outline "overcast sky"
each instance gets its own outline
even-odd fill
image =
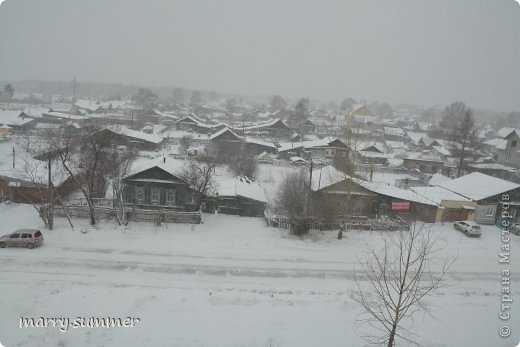
[[[71,80],[74,74],[79,81],[100,82],[117,82],[149,86],[175,86],[250,95],[281,94],[288,97],[306,97],[339,101],[346,97],[441,106],[459,99],[474,107],[503,111],[520,110],[520,6],[513,0],[385,0],[333,1],[265,0],[259,1],[79,0],[6,0],[0,7],[0,79],[13,81],[25,79]]]

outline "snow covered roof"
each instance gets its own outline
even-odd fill
[[[441,146],[432,146],[436,151],[442,155],[446,156],[450,156],[453,154],[450,151],[445,148]]]
[[[413,191],[425,198],[433,202],[438,205],[442,205],[441,204],[443,200],[460,201],[469,202],[470,200],[458,194],[438,186],[432,186],[428,187],[415,187],[409,188]]]
[[[214,124],[210,124],[192,113],[189,114],[189,115],[177,120],[178,123],[181,122],[188,120],[200,127],[213,128],[219,125],[222,125],[223,123]]]
[[[227,132],[231,133],[234,136],[240,140],[242,139],[241,137],[236,134],[230,129],[226,127],[223,128],[210,136],[210,141],[215,139],[222,135],[223,134]]]
[[[296,149],[303,148],[303,143],[301,142],[292,142],[290,143],[280,143],[278,148],[278,152],[282,152]]]
[[[520,185],[512,182],[507,181],[491,176],[476,172],[474,172],[469,174],[447,182],[440,183],[439,186],[473,200],[477,201],[491,197],[514,189],[520,188]]]
[[[359,151],[365,151],[371,148],[372,147],[379,151],[379,152],[384,153],[384,144],[380,142],[372,141],[356,141],[356,142],[349,145]]]
[[[308,161],[298,156],[292,156],[294,157],[290,157],[289,160],[294,163],[307,163]]]
[[[432,186],[439,185],[442,183],[452,180],[448,177],[441,174],[436,173],[432,175],[428,183],[428,184]]]
[[[396,149],[400,148],[402,149],[406,149],[408,148],[406,144],[404,142],[400,141],[385,141],[385,145],[390,148],[392,149]]]
[[[18,118],[21,113],[20,111],[6,110],[0,110],[0,124],[11,124],[21,118]]]
[[[77,100],[75,103],[76,106],[80,108],[85,109],[89,111],[94,112],[100,108],[101,106],[100,102],[98,101],[91,100],[87,100],[81,99],[83,100]]]
[[[389,167],[400,167],[402,166],[404,161],[403,159],[395,158],[388,158],[387,161],[389,165]]]
[[[164,138],[174,138],[179,139],[185,136],[191,136],[194,140],[203,141],[209,141],[211,135],[184,131],[174,130],[164,130],[160,135]]]
[[[275,151],[277,147],[271,142],[270,142],[259,140],[255,138],[246,137],[245,136],[244,141],[248,143],[256,144],[267,147],[272,147]]]
[[[469,164],[469,166],[474,168],[481,169],[500,170],[511,172],[513,173],[519,171],[518,169],[512,167],[497,163],[481,163],[477,164]]]
[[[271,119],[267,121],[260,122],[246,125],[243,127],[235,127],[234,129],[240,130],[242,129],[246,130],[250,130],[262,128],[269,127],[279,122],[281,122],[281,120],[277,118],[273,119]],[[283,122],[281,123],[285,125]]]
[[[264,191],[256,181],[245,177],[235,177],[231,178],[218,176],[215,176],[216,186],[216,191],[219,196],[239,196],[258,201],[266,203],[267,201]]]
[[[520,129],[508,127],[503,127],[497,131],[497,136],[501,138],[504,138],[511,134],[512,132],[516,132],[520,137]]]
[[[257,160],[267,160],[271,161],[275,158],[272,155],[264,151],[260,154],[256,156]]]
[[[420,139],[427,136],[426,133],[411,132],[407,132],[407,135],[415,144],[419,144]]]
[[[350,176],[338,170],[331,165],[323,167],[314,169],[312,173],[313,177],[311,187],[312,191],[317,191],[343,181],[350,178]]]
[[[371,182],[378,183],[382,185],[389,186],[396,186],[397,181],[402,181],[406,180],[413,181],[417,181],[418,179],[410,175],[401,173],[397,173],[380,171],[376,171],[372,173],[372,177]],[[362,178],[366,180],[370,180],[370,172],[362,171],[357,171],[356,173],[358,177]]]
[[[387,154],[371,151],[360,151],[358,152],[362,157],[369,158],[388,158],[388,156]]]
[[[482,142],[487,145],[498,149],[505,150],[507,145],[507,140],[506,140],[503,138],[497,138],[489,140]]]
[[[367,130],[360,128],[354,127],[349,129],[349,132],[356,135],[364,135],[371,134],[371,132]]]
[[[44,114],[44,116],[49,117],[65,119],[76,120],[85,120],[89,118],[84,116],[78,115],[72,115],[67,113],[56,111],[49,111]]]
[[[33,158],[35,155],[28,152],[23,148],[12,141],[0,142],[0,175],[7,180],[26,182],[30,184],[47,185],[48,179],[47,160],[41,161]],[[69,177],[67,172],[58,163],[54,164],[51,176],[54,185],[59,187]],[[13,169],[13,147],[15,150],[15,166]]]
[[[384,127],[384,132],[386,135],[395,136],[402,136],[404,135],[404,131],[400,128],[396,127]]]
[[[316,147],[326,147],[333,142],[337,140],[344,144],[344,142],[336,138],[326,138],[328,137],[321,139],[317,140],[300,142],[296,143],[280,143],[280,147],[278,149],[279,152],[287,151],[289,150],[304,147],[302,148],[308,149]]]
[[[436,142],[438,143],[437,140],[433,139],[428,136],[423,136],[421,139],[425,146],[430,146]]]
[[[160,168],[169,173],[173,175],[178,177],[181,173],[184,167],[184,161],[175,159],[164,155],[160,155],[152,159],[146,158],[139,158],[134,161],[130,170],[130,172],[125,178],[129,177],[152,168],[156,167]]]
[[[366,189],[367,189],[378,194],[402,200],[424,204],[429,205],[438,206],[435,202],[411,190],[390,186],[376,182],[372,182],[357,180],[356,182]]]
[[[372,117],[374,116],[373,114],[368,107],[364,104],[353,104],[351,107],[351,111],[349,112],[354,113],[359,112],[361,109],[366,108],[364,109],[368,112],[364,114],[361,114],[361,116],[368,116]]]
[[[49,112],[49,108],[27,107],[29,108],[25,108],[22,112],[28,117],[33,118],[40,118],[44,115],[42,114]]]
[[[125,136],[141,140],[152,143],[157,144],[161,143],[163,139],[157,135],[151,134],[147,134],[143,132],[130,129],[126,127],[120,126],[107,126],[105,129],[114,133]]]
[[[412,160],[432,161],[433,162],[443,162],[443,160],[440,156],[436,155],[431,154],[433,153],[427,152],[411,152],[409,153],[408,153],[405,159]]]

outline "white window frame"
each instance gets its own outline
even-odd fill
[[[487,207],[486,210],[486,214],[485,212],[486,217],[493,217],[495,213],[495,211],[493,207]]]

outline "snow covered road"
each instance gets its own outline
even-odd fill
[[[64,220],[58,219],[56,231],[44,231],[45,241],[43,247],[33,250],[9,248],[0,250],[0,341],[6,346],[251,346],[358,346],[363,344],[355,321],[362,309],[349,297],[354,285],[354,270],[367,245],[381,246],[381,234],[377,232],[348,232],[343,240],[336,240],[332,232],[301,240],[292,238],[284,231],[265,227],[261,219],[209,215],[203,225],[168,225],[157,228],[143,223],[123,228],[107,222],[93,228],[86,221],[76,220],[76,231],[71,231]],[[417,334],[419,344],[429,346],[513,346],[513,340],[520,340],[520,325],[520,271],[513,271],[511,278],[515,301],[511,321],[514,336],[508,340],[501,339],[496,332],[501,323],[498,318],[500,277],[497,255],[499,243],[497,229],[487,226],[481,239],[470,239],[446,226],[436,225],[446,246],[445,255],[458,257],[448,277],[449,286],[440,290],[439,295],[427,299],[434,308],[433,317],[422,316],[410,325]],[[19,317],[140,317],[140,323],[132,328],[81,328],[60,332],[58,328],[19,328]],[[0,215],[6,229],[39,225],[33,211],[25,206],[10,205],[0,207]],[[520,241],[517,236],[512,243],[512,264],[519,264]]]

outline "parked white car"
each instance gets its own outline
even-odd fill
[[[480,237],[482,233],[480,225],[474,222],[468,221],[456,221],[454,224],[454,228],[461,231],[467,236]]]
[[[520,236],[520,223],[514,223],[516,224],[512,224],[510,232],[513,234]]]

